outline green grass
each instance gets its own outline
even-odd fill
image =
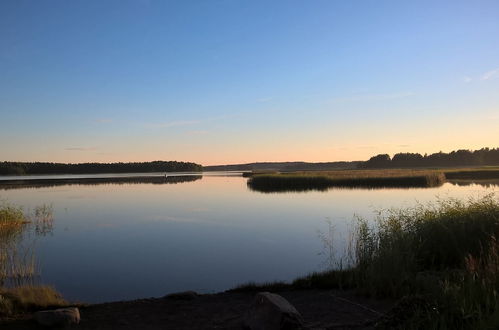
[[[496,239],[499,235],[499,201],[496,196],[490,195],[480,199],[463,201],[453,199],[441,200],[434,204],[422,205],[407,209],[395,209],[379,213],[374,224],[358,218],[349,256],[350,267],[312,274],[289,283],[275,283],[274,287],[280,290],[313,288],[328,289],[354,289],[362,294],[374,297],[400,299],[398,306],[377,325],[381,328],[420,329],[499,329],[499,243]],[[258,285],[252,284],[236,288],[244,291],[259,290]],[[273,284],[267,283],[265,289],[272,288]]]
[[[349,170],[347,171],[311,172],[278,173],[276,174],[254,174],[248,180],[248,185],[251,189],[262,192],[298,191],[317,190],[326,190],[332,187],[367,188],[373,188],[398,187],[402,188],[411,187],[433,187],[441,185],[445,182],[445,177],[443,173],[438,171],[424,170]]]

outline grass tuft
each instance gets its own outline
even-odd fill
[[[68,306],[68,304],[54,288],[49,286],[19,286],[21,287],[7,288],[0,288],[0,316],[10,316],[16,314],[49,308],[55,308]]]

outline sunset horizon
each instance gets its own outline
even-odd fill
[[[499,57],[497,3],[484,0],[481,4],[447,1],[436,3],[367,2],[361,5],[324,1],[287,5],[255,1],[239,5],[231,2],[191,3],[129,0],[122,2],[63,2],[4,1],[0,6],[2,44],[0,48],[0,107],[2,113],[0,140],[10,142],[0,144],[0,161],[101,162],[167,160],[186,160],[208,165],[265,161],[338,161],[365,160],[378,153],[418,152],[423,153],[492,147],[490,142],[499,141]]]

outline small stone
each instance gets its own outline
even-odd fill
[[[303,318],[295,308],[286,299],[279,295],[266,292],[261,292],[256,295],[249,310],[245,313],[243,321],[245,328],[253,330],[288,330],[303,329]]]
[[[174,300],[192,300],[196,299],[199,295],[199,294],[193,291],[186,291],[182,292],[172,293],[165,296],[164,298]]]
[[[61,327],[68,326],[74,324],[79,324],[80,320],[80,316],[79,309],[75,307],[69,308],[64,308],[53,310],[39,311],[34,314],[34,319],[41,325],[49,327]]]

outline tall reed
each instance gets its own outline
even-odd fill
[[[35,257],[35,249],[36,237],[43,236],[52,231],[53,223],[53,211],[51,205],[43,205],[35,207],[32,214],[28,215],[19,207],[3,202],[0,206],[0,286],[16,286],[28,284],[34,284],[34,279],[37,274],[37,263]]]
[[[381,212],[373,225],[360,219],[355,233],[354,256],[355,263],[351,273],[353,286],[358,288],[361,292],[378,297],[419,297],[419,303],[413,303],[405,313],[405,325],[439,329],[447,328],[458,329],[474,329],[479,325],[492,324],[499,326],[498,320],[499,264],[499,245],[496,239],[499,235],[499,201],[493,194],[482,198],[463,201],[452,199],[440,200],[432,205],[419,205],[413,208]]]

